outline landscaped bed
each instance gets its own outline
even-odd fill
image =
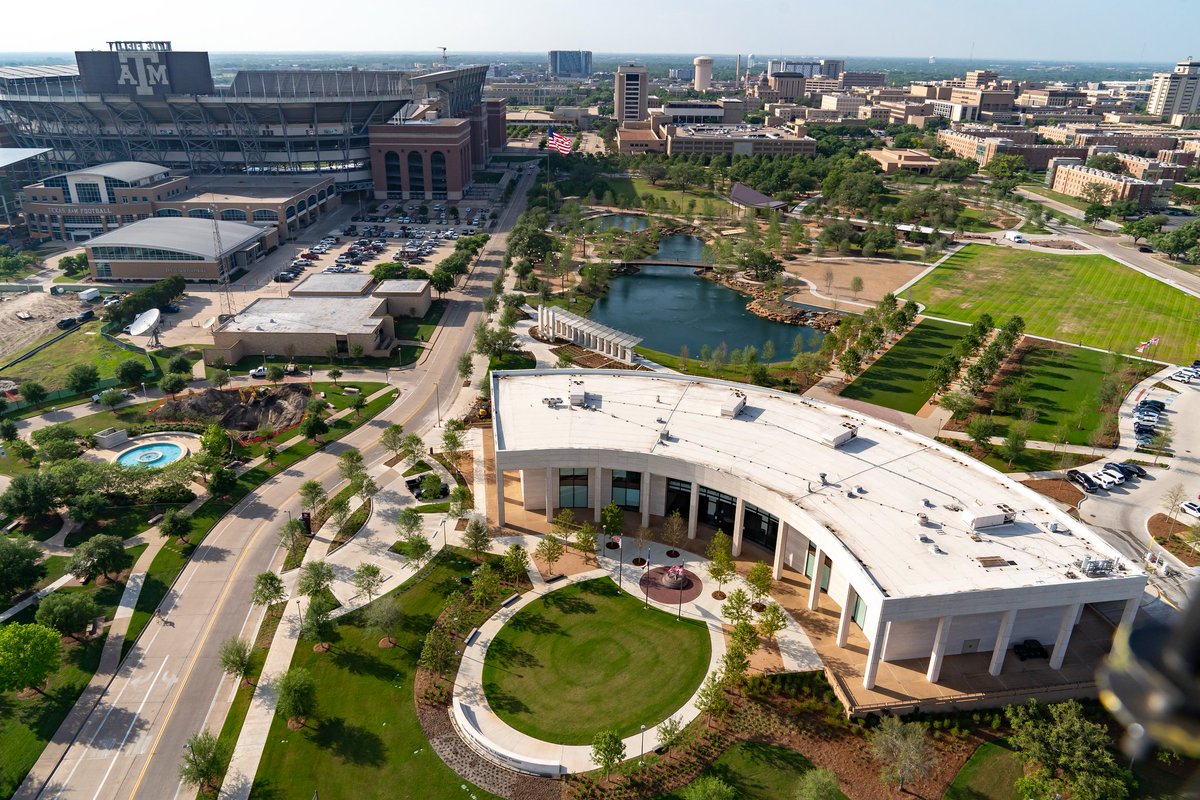
[[[970,322],[986,312],[999,321],[1018,314],[1026,321],[1026,334],[1133,354],[1138,343],[1156,336],[1162,341],[1153,357],[1170,361],[1192,360],[1196,341],[1200,339],[1200,300],[1100,254],[1063,255],[992,246],[968,245],[903,294],[925,305],[929,315]]]
[[[557,590],[525,607],[499,631],[489,647],[483,671],[483,683],[488,702],[498,716],[519,731],[543,740],[572,745],[589,745],[597,732],[611,727],[622,737],[637,732],[641,723],[651,727],[677,711],[697,689],[708,668],[711,649],[709,630],[702,622],[676,619],[674,615],[643,606],[643,601],[622,591],[608,577],[584,582]]]
[[[803,774],[813,768],[813,764],[801,753],[776,745],[759,742],[742,742],[730,747],[702,774],[719,778],[734,789],[738,800],[795,800],[797,783]],[[687,796],[680,790],[660,796],[659,800],[681,800]]]
[[[944,356],[950,354],[957,342],[969,329],[963,325],[927,319],[920,322],[841,392],[841,396],[914,414],[926,403],[934,391],[928,380],[930,369]]]

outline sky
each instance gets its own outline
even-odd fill
[[[443,45],[455,54],[475,51],[544,52],[549,49],[587,49],[602,53],[771,54],[842,56],[988,57],[1056,61],[1174,62],[1200,51],[1200,3],[1195,0],[1153,0],[1152,8],[1125,0],[1012,0],[978,5],[960,0],[871,0],[752,2],[745,0],[454,0],[447,2],[424,0],[339,0],[237,1],[97,3],[93,0],[53,0],[47,5],[21,1],[7,4],[0,51],[55,52],[104,48],[107,40],[171,40],[175,49],[248,52],[347,51],[434,51]]]

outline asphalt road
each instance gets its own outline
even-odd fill
[[[435,347],[423,366],[399,374],[400,398],[377,417],[334,444],[273,477],[246,498],[216,526],[195,553],[161,607],[166,621],[152,621],[63,757],[49,774],[31,774],[16,797],[106,800],[141,797],[156,800],[190,795],[190,789],[181,790],[177,767],[187,739],[204,727],[219,731],[230,700],[229,686],[218,666],[220,643],[235,636],[250,637],[260,615],[248,602],[255,576],[278,562],[276,532],[291,514],[300,513],[296,490],[305,480],[318,479],[329,489],[338,483],[337,455],[350,447],[360,450],[370,466],[391,455],[378,445],[380,431],[390,423],[403,423],[407,431],[422,432],[437,423],[434,382],[439,385],[442,408],[448,408],[461,386],[456,367],[458,356],[470,348],[474,325],[483,316],[482,303],[499,268],[507,232],[524,206],[524,193],[534,178],[526,174],[475,271],[460,291],[453,293]]]

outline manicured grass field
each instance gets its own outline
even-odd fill
[[[102,324],[98,321],[92,321],[81,326],[71,334],[45,348],[30,358],[5,370],[4,378],[38,381],[50,392],[66,388],[67,373],[74,364],[90,364],[96,366],[101,380],[114,377],[116,366],[124,360],[138,356],[121,348],[98,335]]]
[[[1171,361],[1192,361],[1200,334],[1200,300],[1097,254],[1060,255],[972,244],[965,247],[903,294],[925,305],[926,314],[970,323],[986,311],[1000,324],[1012,315],[1023,316],[1028,334],[1133,354],[1137,343],[1158,335],[1162,341],[1155,358]]]
[[[447,307],[449,301],[441,300],[433,300],[429,309],[422,318],[408,317],[395,317],[395,334],[397,339],[407,339],[428,342],[431,338]]]
[[[950,353],[956,343],[969,329],[964,326],[936,320],[923,320],[842,391],[841,396],[890,408],[908,413],[916,413],[932,395],[932,388],[927,381],[930,370],[942,357]]]
[[[793,800],[796,796],[796,784],[803,774],[813,768],[813,764],[801,753],[778,746],[759,742],[742,742],[731,747],[714,762],[703,774],[717,777],[735,789],[738,800]],[[680,800],[685,796],[681,790],[661,796],[658,800]]]
[[[959,771],[945,793],[944,800],[1016,800],[1019,796],[1014,787],[1016,780],[1023,775],[1023,765],[1004,740],[983,743]]]
[[[636,732],[641,724],[651,727],[677,711],[697,689],[708,668],[711,647],[707,627],[698,621],[678,620],[672,615],[643,605],[643,601],[622,591],[608,578],[587,581],[554,591],[525,607],[501,629],[489,647],[483,671],[484,690],[490,705],[499,717],[519,731],[544,740],[569,745],[589,744],[596,733],[610,727],[623,737]]]
[[[252,798],[309,798],[317,791],[322,800],[361,800],[365,798],[394,798],[401,800],[495,799],[491,795],[470,785],[447,767],[429,745],[416,717],[413,681],[423,640],[449,594],[459,588],[459,578],[469,574],[476,564],[456,553],[442,553],[429,573],[374,602],[398,602],[406,617],[396,635],[397,647],[379,650],[380,631],[367,627],[359,610],[339,619],[330,653],[313,653],[311,640],[301,639],[290,666],[309,669],[317,685],[318,711],[303,730],[291,731],[279,716],[273,722],[251,794]]]

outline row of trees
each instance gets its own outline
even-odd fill
[[[951,352],[938,361],[930,371],[926,382],[937,392],[944,392],[959,374],[962,362],[975,356],[994,327],[992,317],[986,313],[981,315],[955,345]]]
[[[970,392],[977,394],[989,385],[1002,362],[1010,355],[1023,333],[1025,326],[1023,319],[1019,316],[1010,317],[991,342],[982,351],[976,361],[967,368],[964,378],[964,386]]]
[[[120,302],[110,307],[107,314],[108,320],[118,326],[126,325],[140,314],[148,310],[165,306],[180,297],[186,289],[186,282],[181,275],[173,275],[123,297]]]
[[[848,376],[857,375],[866,363],[884,344],[911,327],[917,314],[916,303],[907,302],[901,307],[893,293],[889,293],[872,308],[865,311],[860,317],[843,319],[836,337],[827,336],[825,341],[834,340],[830,347],[838,349],[837,361],[839,368]]]

